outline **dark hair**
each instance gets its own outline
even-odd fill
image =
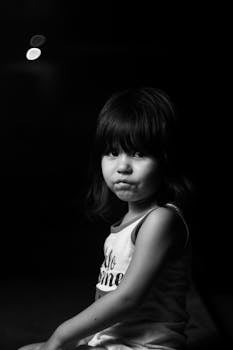
[[[126,152],[139,151],[153,156],[159,160],[162,165],[163,177],[162,183],[156,197],[160,205],[170,202],[174,203],[183,208],[185,204],[186,197],[190,186],[188,181],[181,173],[181,164],[179,161],[176,136],[178,138],[178,121],[175,114],[173,105],[169,98],[163,91],[149,87],[129,89],[115,94],[108,100],[100,112],[98,119],[90,172],[92,177],[87,198],[87,207],[90,215],[99,216],[107,220],[115,219],[115,212],[118,216],[125,207],[125,203],[116,198],[113,193],[109,190],[103,178],[101,168],[101,160],[102,156],[110,151],[122,149]]]

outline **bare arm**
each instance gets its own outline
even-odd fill
[[[166,209],[162,208],[151,213],[145,221],[139,231],[133,257],[127,272],[120,285],[116,290],[100,298],[79,314],[60,325],[51,337],[50,341],[54,340],[54,344],[60,344],[55,347],[45,347],[41,350],[48,349],[66,349],[69,344],[76,342],[87,336],[95,333],[122,320],[140,303],[151,284],[154,278],[159,271],[174,244],[175,235],[174,232],[175,221],[173,213]]]

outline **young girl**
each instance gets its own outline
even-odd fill
[[[105,241],[104,250],[105,258],[101,267],[97,285],[95,302],[79,314],[61,324],[46,343],[33,344],[20,349],[23,350],[72,350],[78,347],[92,350],[98,348],[110,350],[149,349],[171,350],[185,348],[186,341],[184,332],[188,317],[185,306],[189,280],[190,252],[190,239],[188,229],[181,210],[184,206],[188,188],[187,182],[178,169],[179,164],[175,148],[176,120],[173,107],[168,97],[161,91],[151,88],[139,88],[124,91],[113,95],[104,106],[98,119],[93,161],[93,178],[88,201],[92,214],[98,215],[106,219],[120,215],[120,220],[111,226],[111,232]]]

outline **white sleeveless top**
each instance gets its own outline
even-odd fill
[[[143,303],[128,316],[126,320],[118,323],[98,333],[89,341],[88,345],[93,346],[103,346],[109,350],[123,350],[125,347],[133,349],[182,349],[185,345],[186,341],[184,332],[188,317],[186,310],[186,294],[188,289],[190,266],[191,248],[188,228],[181,213],[177,207],[171,204],[167,204],[167,207],[174,209],[181,218],[186,226],[187,238],[183,253],[178,259],[167,262],[153,284]],[[136,233],[149,213],[157,208],[152,208],[144,215],[134,219],[127,223],[117,226],[115,225],[111,226],[111,232],[105,241],[104,248],[105,259],[100,269],[99,279],[96,288],[96,299],[116,289],[120,283],[126,272],[132,258],[135,249],[134,238]]]

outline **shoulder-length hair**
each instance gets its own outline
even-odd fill
[[[115,150],[123,149],[126,153],[139,152],[152,156],[159,160],[162,167],[163,180],[159,190],[156,195],[156,199],[159,205],[164,205],[169,202],[177,205],[182,208],[184,207],[188,192],[190,188],[188,180],[183,176],[181,164],[178,157],[179,153],[177,148],[178,130],[178,122],[175,114],[174,107],[170,99],[163,91],[149,87],[129,89],[112,95],[106,103],[99,114],[94,142],[94,149],[91,157],[90,174],[91,179],[87,196],[87,208],[89,216],[98,216],[108,221],[114,220],[121,215],[126,208],[126,204],[118,199],[108,188],[103,178],[101,168],[101,160],[103,155]]]

